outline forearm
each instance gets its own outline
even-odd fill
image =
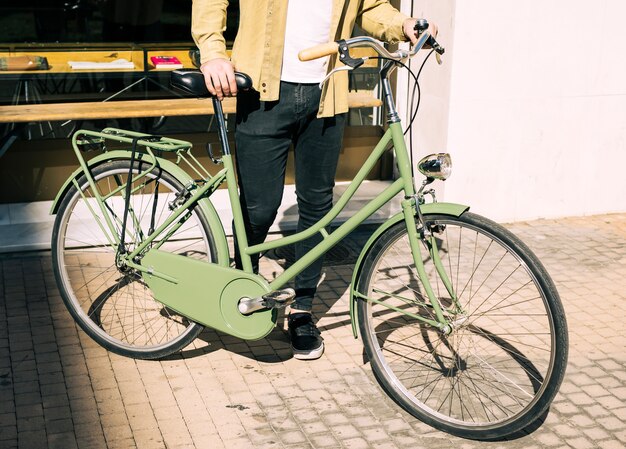
[[[191,33],[194,41],[200,50],[201,56],[201,63],[218,58],[227,58],[225,39],[223,34],[226,28],[226,11],[228,4],[228,0],[193,0],[192,7],[192,16]]]
[[[408,17],[400,12],[389,4],[388,0],[364,0],[360,14],[356,22],[368,33],[377,38],[389,42],[404,41],[408,39],[403,30],[403,23]]]

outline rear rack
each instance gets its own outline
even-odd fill
[[[105,150],[105,140],[111,140],[119,142],[132,144],[136,139],[136,145],[160,151],[173,152],[190,149],[192,145],[190,142],[157,135],[148,134],[114,128],[106,128],[99,132],[88,130],[79,130],[74,135],[73,140],[79,147],[84,145],[86,150],[91,150],[98,149]],[[92,146],[100,144],[100,148],[95,148]]]
[[[112,150],[120,150],[119,146],[115,146],[111,149],[107,148],[106,142],[111,141],[130,145],[135,147],[138,153],[146,155],[153,165],[157,164],[157,158],[153,151],[174,153],[176,157],[175,163],[179,165],[184,162],[187,168],[198,181],[206,181],[212,177],[204,167],[191,153],[192,143],[187,141],[156,135],[113,128],[105,128],[101,132],[81,129],[75,132],[72,138],[72,144],[77,157],[82,160],[81,152],[96,151],[106,152]]]

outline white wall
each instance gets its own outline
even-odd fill
[[[420,108],[413,126],[413,155],[415,161],[427,154],[446,151],[448,147],[448,122],[453,49],[449,44],[453,42],[454,32],[455,10],[456,0],[402,0],[401,10],[408,15],[426,18],[432,23],[436,23],[439,30],[440,42],[446,49],[443,65],[438,65],[433,54],[426,63],[420,76],[421,96]],[[403,124],[409,123],[404,117],[409,116],[415,104],[411,105],[410,101],[414,83],[406,71],[402,69],[397,72],[397,94],[398,111],[403,119]],[[429,51],[424,50],[410,61],[410,67],[416,75]],[[438,183],[437,189],[441,197],[445,186]],[[407,144],[411,143],[407,137]]]
[[[443,143],[452,154],[454,166],[453,175],[445,184],[444,200],[469,204],[474,211],[502,221],[626,211],[626,105],[626,33],[623,26],[626,4],[623,0],[601,0],[594,2],[578,0],[450,0],[444,3],[452,7],[453,32],[451,40],[443,26],[440,39],[450,50],[447,59],[450,73],[433,80],[433,71],[426,73],[421,88],[448,93],[446,108],[440,100],[427,100],[420,114],[431,114],[428,120],[422,120],[414,135],[426,148],[420,148],[417,154],[442,150],[438,145]],[[424,1],[424,9],[432,8],[434,1]],[[436,135],[442,132],[446,136],[444,140]]]

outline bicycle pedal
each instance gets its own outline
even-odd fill
[[[273,291],[259,297],[253,298],[246,298],[248,297],[241,298],[238,304],[238,309],[242,314],[247,315],[260,310],[283,308],[290,304],[294,301],[296,295],[295,290],[291,288],[281,290]]]
[[[262,296],[263,300],[268,304],[269,308],[277,308],[284,307],[292,303],[295,299],[296,294],[295,290],[291,288],[281,290],[277,290],[269,293]]]

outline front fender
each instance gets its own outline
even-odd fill
[[[355,264],[350,287],[350,301],[349,308],[353,334],[357,339],[356,304],[357,297],[354,294],[357,288],[362,269],[362,265],[370,249],[382,234],[390,228],[405,219],[403,212],[399,212],[384,223],[373,233],[365,244]],[[459,204],[442,202],[424,204],[420,206],[420,211],[424,214],[438,214],[449,215],[458,217],[468,210],[469,206]]]
[[[212,231],[218,259],[218,265],[229,266],[229,250],[223,226],[218,214],[210,200],[206,197],[198,201],[198,206],[204,214]],[[184,185],[193,182],[193,178],[179,166],[172,162],[162,158],[156,157],[156,164],[171,174]],[[115,150],[113,151],[108,151],[91,159],[87,162],[87,166],[91,169],[101,164],[114,160],[126,160],[130,159],[130,155],[128,151],[122,150]],[[74,180],[77,180],[83,173],[82,168],[77,168],[65,182],[59,191],[52,205],[50,213],[54,215],[58,210],[60,204],[72,185]],[[148,154],[141,154],[141,157],[151,163],[153,158]]]

